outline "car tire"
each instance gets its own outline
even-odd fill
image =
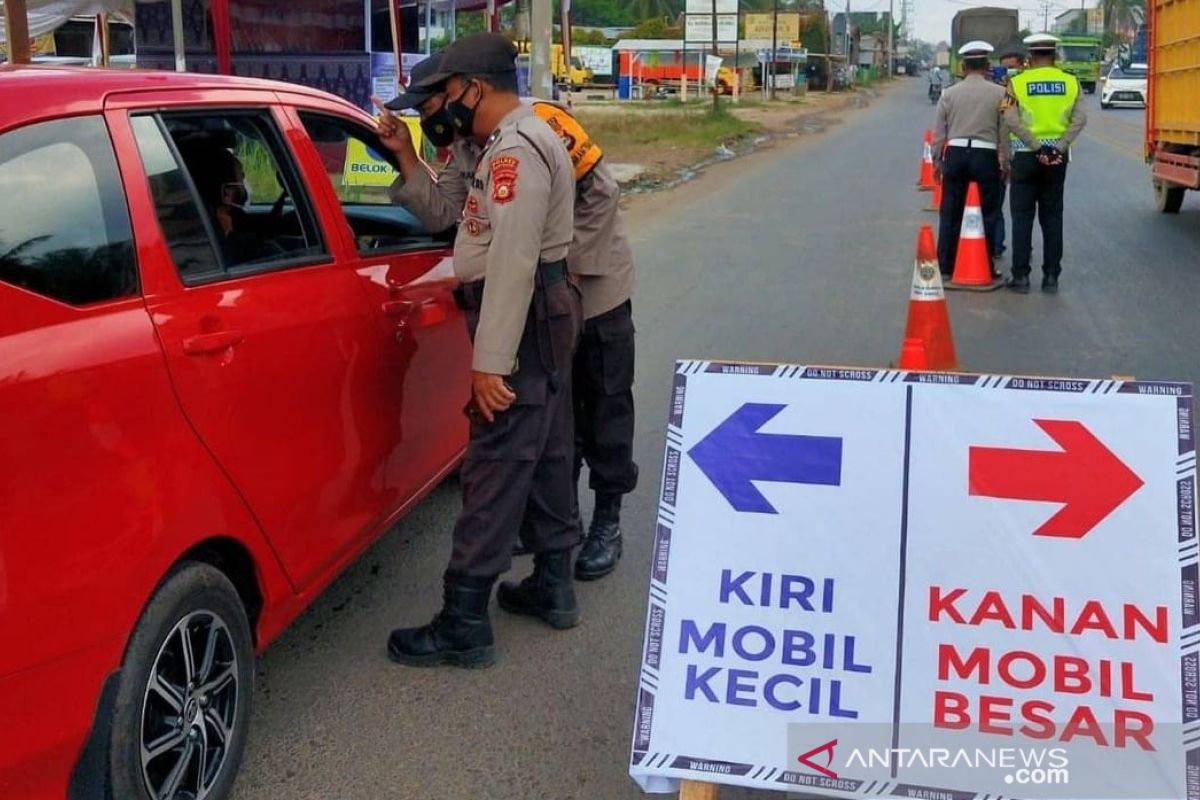
[[[1181,209],[1186,190],[1184,187],[1172,186],[1156,179],[1153,184],[1156,208],[1162,213],[1171,214],[1177,214]]]
[[[233,584],[224,574],[207,563],[183,562],[163,580],[144,610],[132,634],[119,675],[109,754],[109,782],[114,800],[149,800],[155,796],[223,800],[230,795],[241,760],[246,740],[254,678],[253,645],[246,611]]]

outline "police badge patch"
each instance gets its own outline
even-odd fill
[[[489,166],[491,177],[493,203],[504,204],[515,200],[519,161],[515,156],[504,155],[492,159]]]

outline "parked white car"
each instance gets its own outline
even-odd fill
[[[1101,94],[1101,108],[1106,109],[1116,106],[1146,106],[1148,71],[1145,64],[1133,64],[1123,67],[1117,64],[1112,67],[1105,80]]]

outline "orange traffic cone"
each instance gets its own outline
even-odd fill
[[[979,291],[990,291],[999,288],[1001,282],[993,277],[985,233],[983,227],[983,219],[978,185],[973,182],[969,185],[952,277],[946,288]]]
[[[935,179],[931,202],[929,206],[927,206],[925,210],[934,212],[938,212],[942,203],[943,189],[941,180]]]
[[[915,338],[906,338],[902,344],[898,365],[898,369],[909,371],[924,371],[929,369],[928,357],[922,339]]]
[[[920,177],[918,183],[918,187],[920,191],[932,191],[934,187],[933,160],[932,156],[933,134],[932,130],[927,130],[925,134],[922,160],[920,170]]]
[[[901,354],[901,368],[941,370],[954,370],[958,368],[947,306],[943,289],[932,228],[928,225],[922,225],[919,232],[904,344]],[[919,340],[923,352],[917,353],[909,343],[913,339]],[[923,366],[916,366],[916,359],[923,357]],[[905,367],[906,359],[915,365]]]

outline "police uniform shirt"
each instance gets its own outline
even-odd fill
[[[632,253],[619,208],[620,187],[596,146],[590,140],[582,144],[577,140],[588,136],[564,105],[536,99],[531,105],[559,136],[571,155],[577,183],[573,238],[568,257],[569,270],[577,277],[582,297],[584,319],[591,319],[609,311],[630,299],[634,286],[634,265]],[[588,161],[588,155],[595,156],[595,161]]]
[[[392,202],[403,206],[414,213],[430,233],[439,233],[447,230],[459,222],[470,184],[474,176],[483,147],[470,139],[457,139],[450,145],[451,157],[438,174],[436,182],[417,179],[407,181],[401,176],[390,186],[389,195]]]
[[[472,176],[454,246],[454,266],[457,277],[465,283],[486,279],[480,316],[474,343],[473,369],[478,372],[507,375],[515,371],[517,354],[535,286],[535,274],[539,264],[565,260],[573,235],[573,205],[575,184],[570,160],[555,133],[524,103],[509,113],[484,145],[476,172]]]
[[[945,147],[951,139],[977,139],[998,144],[1005,142],[1002,127],[1002,108],[1006,95],[1004,88],[987,80],[982,74],[972,73],[959,83],[944,90],[938,103],[932,156],[935,166],[940,168]],[[1002,169],[1007,163],[1006,147],[996,147]]]

